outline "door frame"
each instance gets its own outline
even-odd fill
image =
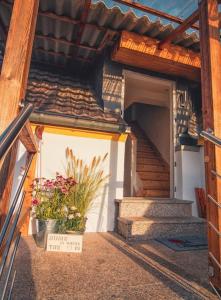
[[[176,82],[174,81],[155,76],[145,74],[125,69],[123,71],[123,76],[122,81],[123,79],[122,98],[121,108],[122,114],[122,118],[124,118],[125,98],[126,85],[127,77],[133,78],[134,80],[138,80],[140,79],[150,81],[154,83],[162,84],[168,88],[169,90],[169,99],[170,121],[170,198],[174,198],[175,192],[175,156],[176,134]]]

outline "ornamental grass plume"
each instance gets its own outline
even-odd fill
[[[67,166],[66,167],[66,176],[75,178],[77,184],[73,187],[69,196],[70,201],[70,205],[75,206],[81,215],[85,217],[93,202],[97,195],[98,191],[102,186],[109,176],[109,175],[104,176],[104,172],[101,167],[107,158],[107,152],[103,157],[99,156],[98,157],[94,156],[90,164],[86,164],[81,160],[76,158],[71,149],[67,148],[66,151]]]

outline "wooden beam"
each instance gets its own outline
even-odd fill
[[[158,47],[160,48],[158,49],[162,49],[164,45],[168,44],[169,43],[174,40],[177,36],[184,32],[193,24],[199,19],[199,10],[197,9],[194,13],[189,16],[186,20],[184,20],[182,24],[181,24],[173,31],[164,39],[161,41],[160,42]]]
[[[33,134],[30,124],[30,122],[28,121],[23,128],[19,136],[19,138],[22,143],[25,147],[28,152],[31,153],[36,153],[38,150],[38,146]]]
[[[45,11],[39,11],[38,14],[40,16],[50,18],[56,20],[60,20],[58,21],[64,22],[75,25],[80,25],[81,21],[79,20],[75,20],[70,17],[66,16],[61,16],[56,14],[52,12]],[[106,31],[107,29],[113,33],[119,34],[118,33],[117,31],[106,27],[100,26],[96,24],[93,24],[85,22],[85,26],[87,26],[91,27],[91,29],[102,31]],[[1,0],[1,3],[9,7],[11,7],[11,3],[7,2],[7,0]]]
[[[77,34],[77,45],[80,45],[81,41],[81,39],[83,35],[85,28],[86,24],[90,9],[91,4],[91,0],[84,0],[84,5],[81,17],[80,19],[80,23],[79,30]]]
[[[72,59],[73,57],[72,55],[63,53],[62,52],[58,52],[47,50],[40,48],[36,48],[32,50],[35,51],[36,51],[51,55],[56,56],[61,56],[65,57],[69,59]],[[75,57],[75,59],[87,62],[91,62],[91,60],[89,59],[79,57]]]
[[[6,40],[7,35],[7,31],[0,17],[0,27],[3,34],[3,39]]]
[[[0,78],[0,93],[1,97],[0,102],[1,106],[0,117],[0,134],[4,130],[17,115],[19,107],[19,102],[24,99],[26,88],[33,43],[38,7],[38,0],[25,0],[23,1],[15,0],[14,3],[5,51]]]
[[[72,58],[72,55],[63,53],[64,52],[56,52],[51,50],[47,50],[40,48],[34,48],[33,51],[37,51],[42,53],[51,55],[56,56],[63,56],[70,59]]]
[[[1,167],[0,172],[0,224],[0,229],[3,226],[9,206],[9,202],[10,200],[13,181],[14,175],[14,168],[17,155],[18,144],[17,141],[6,156]]]
[[[128,0],[112,0],[115,2],[131,7],[156,16],[163,18],[176,23],[181,24],[185,21],[184,20],[180,18],[166,13],[155,9],[145,5],[145,6],[141,4],[134,1]],[[199,26],[197,25],[191,25],[191,28],[199,30]]]
[[[19,110],[19,104],[25,95],[32,50],[36,23],[39,1],[37,0],[14,0],[9,30],[8,33],[2,67],[0,77],[0,108],[1,106],[0,115],[0,134],[2,133],[17,115]],[[4,197],[2,198],[1,205],[3,208],[1,212],[2,215],[6,215],[7,211],[8,202],[10,198],[12,186],[12,181],[9,180],[6,186]],[[16,160],[13,154],[10,157],[10,169],[14,170]],[[4,175],[8,177],[8,174]]]
[[[98,48],[99,53],[100,52],[104,49],[108,42],[109,42],[113,39],[114,35],[115,35],[117,34],[110,32],[108,29],[103,37],[102,42],[101,40],[100,44]]]
[[[166,45],[163,50],[158,50],[158,40],[137,34],[124,31],[121,36],[119,43],[112,54],[112,60],[125,64],[144,69],[146,69],[158,72],[181,77],[196,81],[200,81],[200,54],[179,46],[172,45]]]
[[[97,52],[98,49],[93,47],[91,47],[84,45],[81,44],[79,45],[76,43],[69,41],[65,39],[61,39],[60,37],[60,39],[53,37],[37,34],[36,33],[35,38],[46,40],[44,39],[46,39],[53,42],[57,42],[65,44],[70,46],[77,47],[84,49],[89,50],[93,52]]]
[[[38,15],[43,17],[47,17],[52,19],[57,20],[71,24],[76,25],[80,25],[81,21],[79,20],[75,20],[67,16],[60,16],[54,13],[50,12],[45,12],[39,11]],[[102,31],[106,31],[107,29],[114,33],[118,33],[118,32],[112,29],[105,27],[94,24],[89,23],[85,22],[85,26],[87,26],[91,27],[91,29]]]
[[[35,177],[36,168],[37,162],[37,153],[36,153],[33,158],[27,177],[24,186],[24,191],[26,192],[23,206],[19,223],[19,227],[21,228],[22,235],[24,236],[28,236],[28,231],[30,219],[31,205],[32,201],[32,197],[33,187],[32,188],[33,181]]]
[[[220,116],[221,112],[221,95],[220,91],[221,73],[221,48],[220,43],[219,20],[218,4],[217,0],[202,0],[199,6],[200,18],[200,41],[202,66],[201,71],[203,119],[203,125],[205,130],[211,129],[217,137],[221,138],[221,120]],[[221,209],[207,197],[208,202],[207,207],[207,219],[212,225],[208,227],[209,258],[210,274],[210,279],[213,285],[221,289],[221,271],[217,264],[217,262],[221,265],[221,240],[219,236],[212,228],[213,225],[221,233]],[[205,156],[206,184],[207,194],[211,195],[216,202],[221,206],[221,179],[211,174],[211,170],[215,170],[219,174],[221,174],[221,149],[215,146],[211,143],[207,141],[204,148]]]

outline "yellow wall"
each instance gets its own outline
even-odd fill
[[[71,136],[75,136],[89,138],[100,139],[117,141],[124,142],[126,141],[128,134],[124,133],[120,134],[116,133],[112,133],[99,131],[95,131],[83,129],[74,128],[58,127],[60,126],[45,125],[44,128],[44,132],[49,133],[63,135]],[[41,124],[32,124],[32,126],[33,130],[34,130],[36,126]]]

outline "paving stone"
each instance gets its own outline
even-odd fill
[[[21,300],[29,300],[36,299],[43,300],[102,299],[127,299],[131,300],[148,299],[154,300],[197,299],[218,299],[211,291],[207,282],[207,251],[175,252],[155,241],[151,241],[139,243],[127,243],[116,234],[106,233],[102,234],[94,233],[84,235],[83,254],[50,253],[36,247],[34,240],[30,237],[22,239],[17,253],[16,264],[17,274],[12,299]]]

